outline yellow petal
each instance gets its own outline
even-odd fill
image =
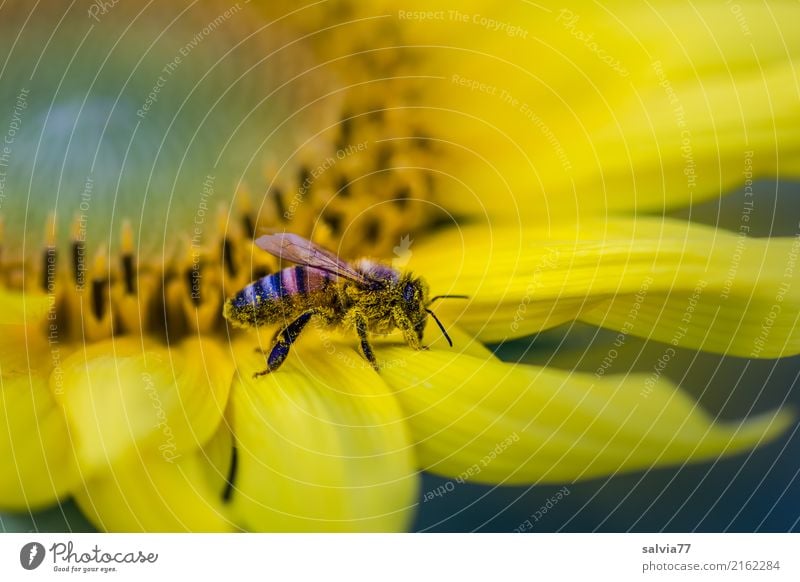
[[[436,349],[417,353],[398,347],[380,349],[383,357],[408,363],[405,367],[398,366],[382,370],[381,375],[395,391],[415,440],[421,469],[460,480],[491,483],[559,483],[691,461],[704,461],[750,449],[779,435],[794,419],[786,410],[741,421],[717,422],[691,399],[658,375],[595,376],[522,365],[514,365]]]
[[[99,530],[115,532],[224,532],[237,529],[230,519],[221,497],[224,487],[224,480],[212,478],[214,473],[211,460],[205,450],[195,450],[179,458],[151,453],[141,457],[135,454],[119,459],[116,464],[87,481],[76,493],[75,499],[84,514]]]
[[[647,5],[583,3],[579,8],[518,2],[513,6],[473,3],[425,20],[408,17],[399,19],[409,43],[423,45],[414,52],[414,72],[426,78],[416,81],[423,103],[414,113],[420,124],[446,148],[456,180],[442,180],[442,187],[451,189],[452,210],[481,215],[486,210],[523,222],[601,214],[622,209],[661,209],[714,197],[743,182],[743,175],[797,177],[800,173],[800,111],[795,78],[800,10],[796,3],[743,3],[698,2],[690,6],[656,2]],[[464,23],[452,18],[453,11],[467,18]],[[407,14],[412,10],[406,4],[399,8]]]
[[[32,372],[28,374],[7,374],[4,369],[0,386],[0,457],[2,464],[0,471],[0,509],[24,510],[41,508],[63,498],[80,480],[65,417],[49,390],[47,376],[39,372]]]
[[[103,467],[134,450],[159,451],[166,456],[186,456],[210,439],[222,419],[227,400],[233,368],[228,355],[216,341],[207,338],[189,339],[170,349],[158,344],[137,338],[124,337],[91,345],[69,357],[63,364],[63,393],[56,395],[67,413],[71,432],[82,465],[88,472]]]
[[[0,325],[31,325],[41,321],[45,318],[51,305],[51,300],[47,295],[31,294],[26,294],[0,289]]]
[[[442,318],[457,323],[484,341],[500,341],[533,333],[576,318],[682,347],[753,357],[777,357],[800,352],[800,327],[795,326],[795,315],[800,309],[800,268],[796,268],[800,250],[800,239],[757,239],[677,221],[652,218],[614,219],[603,221],[582,221],[577,225],[553,225],[549,228],[470,227],[438,236],[416,251],[409,266],[427,279],[434,293],[462,293],[472,297],[468,302],[442,301],[436,308]]]
[[[446,320],[442,322],[454,346],[449,347],[440,329],[429,316],[426,327],[422,344],[430,348],[445,349],[452,353],[465,354],[481,358],[495,358],[494,353],[485,345],[457,326]],[[404,346],[406,342],[399,330],[386,335],[370,335],[370,342],[373,348]],[[336,337],[335,342],[351,346],[357,345],[357,338],[355,334],[343,334]],[[405,365],[405,361],[382,360],[378,359],[379,368],[389,367],[397,365]]]
[[[662,250],[668,253],[671,245],[676,251],[681,244],[686,248],[676,263],[673,275],[653,275],[653,287],[645,277],[639,290],[619,293],[582,312],[580,317],[583,321],[682,347],[752,358],[774,358],[800,353],[800,329],[797,325],[797,314],[800,309],[800,270],[797,265],[800,254],[800,238],[755,239],[699,227],[686,227],[670,233],[667,240],[659,241]],[[647,245],[648,241],[635,236],[633,245]],[[659,269],[670,264],[657,258]]]
[[[253,531],[402,531],[409,527],[417,492],[415,462],[400,410],[391,393],[379,376],[366,365],[361,356],[344,344],[335,343],[310,328],[294,346],[287,360],[278,371],[256,379],[251,376],[264,367],[264,356],[253,353],[254,341],[243,339],[237,347],[239,376],[232,390],[232,417],[238,460],[231,505],[241,527]]]
[[[61,363],[71,349],[56,342],[49,344],[39,329],[18,325],[1,325],[0,330],[0,458],[3,464],[0,468],[0,508],[17,510],[39,508],[65,496],[79,480],[79,476],[65,417],[48,387],[48,375],[52,374],[50,380],[59,389],[63,388]]]

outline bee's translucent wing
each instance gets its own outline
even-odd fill
[[[334,275],[366,284],[372,281],[364,275],[329,251],[318,246],[312,242],[297,235],[289,233],[278,233],[260,236],[255,242],[258,247],[283,260],[328,272]]]

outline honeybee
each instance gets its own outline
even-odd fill
[[[267,368],[253,375],[257,377],[277,370],[285,360],[292,345],[312,318],[316,317],[326,326],[355,330],[358,336],[362,354],[377,372],[379,366],[368,338],[368,332],[386,334],[399,327],[407,344],[415,349],[428,349],[421,343],[428,315],[432,316],[452,348],[452,342],[443,325],[429,307],[435,301],[445,298],[467,298],[461,295],[440,295],[429,299],[429,289],[423,279],[367,259],[362,259],[350,264],[308,240],[290,233],[278,233],[261,236],[254,242],[259,248],[282,260],[297,264],[250,283],[225,302],[223,313],[225,318],[237,327],[255,327],[272,324],[285,324],[277,334],[267,357]]]

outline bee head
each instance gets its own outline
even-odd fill
[[[408,280],[403,286],[402,294],[403,296],[403,300],[407,303],[412,303],[419,300],[420,290],[420,280]]]
[[[437,300],[447,298],[459,298],[464,299],[468,297],[461,295],[439,295],[429,299],[428,286],[421,278],[413,278],[407,274],[400,282],[399,286],[401,297],[400,301],[409,319],[414,325],[414,329],[421,343],[428,315],[432,317],[437,324],[448,343],[452,348],[452,342],[444,327],[429,306]]]
[[[402,297],[401,302],[404,309],[413,320],[418,320],[424,312],[424,308],[427,301],[427,289],[422,279],[418,278],[406,277],[401,282],[401,291]]]

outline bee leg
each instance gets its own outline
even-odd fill
[[[270,343],[273,347],[278,340],[280,335],[285,328],[278,328],[272,335]],[[272,349],[271,347],[269,351],[259,346],[254,348],[254,351],[267,357]]]
[[[427,321],[423,320],[415,326],[414,329],[418,342],[417,345],[419,350],[429,350],[429,347],[423,344],[423,339],[424,331],[426,326],[426,322]]]
[[[279,332],[276,341],[267,357],[267,368],[254,374],[254,378],[266,375],[278,369],[285,360],[288,355],[291,346],[297,339],[313,315],[313,312],[306,312],[290,323]]]
[[[414,328],[414,330],[418,339],[421,345],[423,338],[425,327],[425,322],[423,319],[423,322],[417,324]]]
[[[429,348],[422,343],[424,330],[424,322],[421,326],[412,324],[412,323],[408,318],[400,316],[396,316],[396,321],[399,321],[399,326],[403,334],[406,344],[414,350],[428,350]]]
[[[360,341],[360,345],[363,355],[370,363],[373,369],[377,372],[380,371],[372,348],[368,340],[366,323],[363,319],[359,319],[356,324],[356,328]]]
[[[416,330],[409,328],[404,328],[403,331],[404,338],[408,346],[416,350],[429,350],[428,346],[422,345],[422,339],[416,331]]]

